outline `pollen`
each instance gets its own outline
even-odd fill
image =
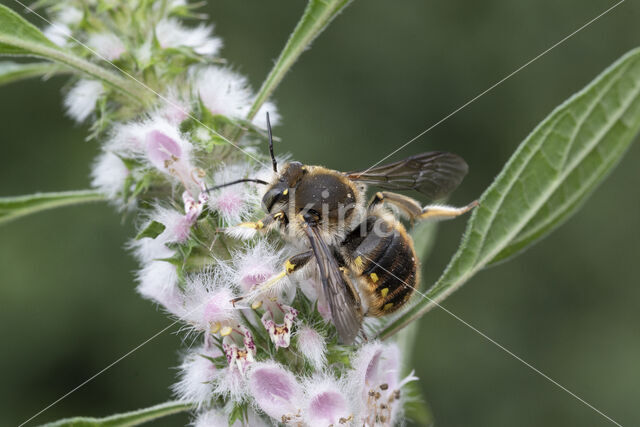
[[[390,310],[393,306],[393,303],[391,302],[389,303],[388,303],[383,306],[383,310],[386,311]]]
[[[264,224],[262,220],[260,220],[255,223],[255,228],[258,229],[262,229],[264,226]]]
[[[377,274],[375,273],[371,273],[370,276],[371,280],[375,283],[379,280],[379,278]]]
[[[223,337],[227,336],[231,334],[233,330],[230,326],[224,326],[220,331],[221,336]]]
[[[385,288],[381,290],[381,293],[380,291],[382,297],[384,298],[388,295],[389,291],[389,288]]]
[[[216,334],[221,328],[221,324],[219,322],[215,322],[215,323],[211,325],[210,330],[210,331],[212,334]]]
[[[296,265],[290,262],[290,260],[287,260],[285,264],[286,273],[288,274],[292,273],[295,269]]]

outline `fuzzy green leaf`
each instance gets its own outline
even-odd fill
[[[441,277],[420,301],[382,331],[382,337],[389,336],[412,320],[422,315],[458,288],[477,272],[486,266],[517,254],[548,234],[578,209],[624,155],[640,128],[640,49],[635,49],[624,56],[607,69],[585,88],[554,110],[522,143],[489,188],[483,194],[470,220],[460,247]]]
[[[29,78],[36,77],[51,76],[62,72],[60,66],[53,63],[46,62],[24,63],[17,63],[10,61],[2,61],[0,64],[0,85],[2,85]]]
[[[140,102],[149,96],[144,90],[133,82],[82,58],[65,49],[59,47],[52,42],[38,29],[8,7],[0,4],[0,55],[37,56],[64,64],[89,76],[101,80],[117,90]]]
[[[136,235],[135,240],[139,240],[143,238],[150,238],[155,239],[159,235],[166,229],[165,225],[159,222],[155,221],[151,221],[147,227]]]
[[[60,420],[52,423],[45,424],[43,427],[124,427],[135,426],[167,416],[187,411],[193,408],[193,404],[189,402],[179,401],[172,401],[150,407],[121,414],[114,415],[102,418],[84,417],[77,417]]]
[[[263,83],[253,104],[247,116],[247,120],[252,120],[264,102],[268,99],[285,75],[299,57],[309,46],[313,41],[342,10],[349,4],[351,0],[310,0],[303,14],[266,79]]]
[[[91,202],[105,200],[105,196],[96,191],[90,190],[73,191],[48,193],[37,193],[32,195],[28,195],[8,197],[0,197],[0,225],[14,219],[34,213],[53,208]]]

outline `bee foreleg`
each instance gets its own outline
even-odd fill
[[[259,296],[268,292],[273,288],[285,277],[299,270],[306,265],[313,256],[313,252],[311,250],[300,253],[289,258],[285,261],[283,271],[275,275],[263,282],[257,285],[248,293],[232,300],[232,304],[245,299],[252,300]]]

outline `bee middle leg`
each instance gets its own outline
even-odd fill
[[[269,230],[268,229],[277,222],[286,222],[286,217],[284,212],[279,212],[270,214],[257,221],[251,222],[245,222],[225,228],[219,229],[234,238],[247,239],[253,237],[256,232]]]
[[[246,222],[236,225],[236,227],[243,227],[252,229],[257,230],[265,229],[267,228],[277,221],[284,219],[284,212],[278,212],[276,213],[267,215],[263,219],[253,222]]]
[[[279,273],[266,280],[266,281],[259,284],[248,293],[232,300],[232,304],[245,299],[252,299],[253,296],[257,296],[265,293],[278,284],[278,282],[287,276],[303,268],[313,256],[313,252],[310,250],[295,255],[289,258],[285,261],[283,270]]]
[[[388,203],[396,207],[409,218],[411,222],[418,220],[438,220],[451,219],[466,213],[478,205],[477,200],[463,207],[456,207],[445,205],[428,205],[423,207],[414,199],[397,193],[382,191],[384,192],[377,192],[372,199],[369,205],[370,210],[374,207],[382,203]]]

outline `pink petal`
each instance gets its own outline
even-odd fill
[[[146,142],[147,144],[147,154],[152,164],[162,170],[167,169],[167,163],[176,161],[182,156],[182,151],[178,143],[168,136],[161,132],[156,130],[153,130],[147,134]]]
[[[307,409],[307,422],[311,425],[338,425],[341,418],[346,419],[350,416],[349,409],[346,399],[342,393],[335,391],[325,391],[318,394],[312,398]]]
[[[258,405],[265,413],[279,421],[285,416],[289,416],[294,417],[298,415],[300,410],[299,400],[302,393],[300,386],[292,373],[275,364],[260,364],[262,365],[251,370],[249,382],[250,391],[255,400]]]

